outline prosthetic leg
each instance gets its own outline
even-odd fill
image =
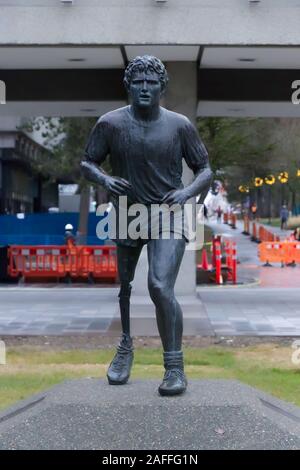
[[[141,247],[130,247],[118,246],[118,267],[121,286],[118,294],[122,329],[122,334],[120,342],[117,347],[117,351],[112,361],[109,366],[107,373],[107,378],[110,385],[124,385],[129,379],[133,361],[133,343],[130,334],[130,297],[132,288],[131,283],[134,277],[135,268],[141,251]]]
[[[121,285],[119,296],[118,294],[121,316],[122,329],[123,333],[119,344],[117,347],[117,351],[108,369],[107,374],[108,381],[112,385],[120,385],[124,384],[128,381],[130,374],[133,361],[133,350],[132,339],[130,336],[130,302],[131,286],[128,282]]]

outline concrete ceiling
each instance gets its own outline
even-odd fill
[[[0,69],[60,69],[89,68],[93,69],[112,68],[122,68],[124,64],[120,48],[118,47],[0,47]]]
[[[55,69],[60,68],[64,69],[73,68],[95,69],[112,68],[120,68],[124,67],[124,59],[120,47],[107,47],[96,46],[92,47],[0,47],[0,69]],[[199,53],[199,46],[168,46],[164,45],[160,46],[124,46],[125,57],[131,60],[137,56],[147,54],[158,56],[162,61],[196,61]]]
[[[201,68],[235,68],[239,69],[243,68],[248,69],[256,68],[263,69],[296,69],[300,67],[300,47],[294,47],[290,48],[286,47],[206,47],[204,50],[201,62]]]
[[[86,68],[123,68],[124,60],[120,47],[109,47],[95,46],[93,47],[0,47],[0,69],[17,69]],[[204,47],[201,63],[201,68],[238,68],[291,69],[300,67],[300,47]],[[124,51],[129,61],[138,55],[149,54],[159,57],[164,61],[197,61],[200,45],[191,46],[177,45],[124,45]]]

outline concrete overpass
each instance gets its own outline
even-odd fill
[[[128,61],[139,54],[149,53],[159,56],[167,65],[171,76],[170,89],[166,97],[166,105],[176,110],[187,100],[187,88],[190,112],[184,111],[191,116],[299,116],[299,107],[291,103],[292,81],[300,79],[300,39],[299,26],[300,0],[263,0],[259,1],[239,0],[171,0],[160,2],[153,0],[76,0],[67,4],[59,0],[0,0],[0,79],[6,83],[7,104],[0,107],[0,115],[99,115],[108,110],[125,104],[126,97],[122,84],[123,70]]]

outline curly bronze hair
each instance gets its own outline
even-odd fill
[[[150,70],[154,71],[159,75],[159,79],[161,84],[161,90],[164,91],[167,85],[168,81],[168,75],[165,67],[161,60],[153,56],[147,55],[142,56],[138,56],[129,63],[125,71],[123,83],[128,91],[130,84],[132,76],[135,70],[144,71]]]

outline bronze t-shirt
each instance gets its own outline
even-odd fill
[[[193,124],[184,116],[161,107],[158,120],[148,122],[136,120],[131,111],[131,105],[110,112],[100,117],[91,132],[85,150],[85,158],[100,165],[109,154],[113,176],[123,177],[131,183],[133,189],[128,194],[128,207],[133,203],[142,203],[148,206],[152,204],[161,204],[163,198],[166,193],[172,190],[183,188],[182,177],[182,158],[195,173],[206,167],[208,160],[208,153]],[[116,197],[110,197],[117,211],[118,209],[118,202]],[[121,240],[122,244],[135,245],[131,240]]]

